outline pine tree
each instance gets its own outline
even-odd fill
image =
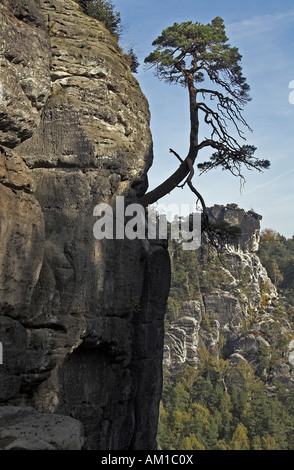
[[[250,445],[249,440],[247,434],[247,430],[245,426],[241,423],[239,423],[235,431],[234,432],[231,442],[231,450],[248,450],[250,449]]]
[[[102,22],[111,33],[116,36],[119,37],[121,33],[121,19],[120,14],[114,10],[114,5],[111,0],[75,0],[81,7],[84,13]]]
[[[205,211],[205,204],[203,198],[192,184],[192,178],[194,174],[194,164],[200,151],[204,148],[209,147],[215,151],[208,162],[197,164],[201,174],[216,167],[228,170],[234,175],[242,178],[242,167],[260,170],[268,168],[270,164],[268,160],[258,160],[254,155],[256,148],[251,145],[240,145],[236,139],[244,138],[243,126],[250,129],[242,114],[244,106],[250,99],[249,92],[249,87],[242,72],[241,57],[237,48],[229,45],[222,17],[216,17],[210,23],[205,25],[198,22],[189,21],[181,23],[176,23],[162,31],[161,35],[153,41],[154,51],[145,58],[145,63],[155,68],[158,78],[169,83],[175,83],[183,86],[188,90],[190,123],[189,149],[185,160],[171,150],[181,162],[179,168],[159,186],[143,196],[139,201],[145,206],[152,204],[169,193],[186,179],[183,184],[187,183],[190,188],[197,196]],[[201,116],[210,136],[200,142],[199,132]],[[231,123],[236,130],[236,136],[229,132]],[[202,85],[205,79],[212,85],[208,87]]]

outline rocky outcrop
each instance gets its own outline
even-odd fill
[[[50,92],[50,60],[51,56],[50,43],[44,18],[37,1],[29,0],[22,2],[15,0],[3,0],[0,7],[1,23],[0,68],[1,95],[0,104],[0,117],[1,121],[0,136],[1,145],[12,148],[32,135],[40,121],[40,112],[46,102]]]
[[[0,406],[0,445],[2,450],[81,450],[83,445],[83,430],[80,422],[69,417],[52,414],[40,414],[35,409],[28,407],[6,406]]]
[[[289,388],[294,388],[294,378],[291,366],[293,362],[293,331],[285,310],[275,287],[268,276],[257,255],[261,217],[251,211],[247,213],[235,204],[225,206],[215,206],[209,209],[210,221],[220,224],[226,222],[232,226],[241,227],[241,238],[231,243],[226,242],[220,248],[222,263],[216,268],[221,274],[219,285],[209,286],[200,292],[198,300],[189,300],[180,303],[178,318],[172,322],[165,336],[164,363],[171,370],[175,370],[185,364],[197,367],[201,361],[201,351],[204,346],[211,354],[218,356],[221,351],[231,364],[237,365],[243,361],[248,362],[263,373],[270,388],[277,381],[283,382]],[[264,365],[265,357],[273,363],[269,373],[260,370]],[[283,349],[288,337],[289,344],[288,352]],[[202,270],[207,269],[207,265],[201,264]]]
[[[1,12],[5,26],[3,46],[5,59],[1,69],[8,78],[2,79],[1,140],[0,189],[1,193],[0,282],[0,340],[3,345],[3,363],[0,367],[0,402],[10,406],[32,408],[47,419],[48,413],[65,416],[81,423],[84,431],[84,449],[154,449],[161,387],[163,339],[163,319],[169,287],[169,257],[166,247],[159,241],[151,245],[145,240],[97,240],[93,233],[95,218],[92,211],[97,204],[106,203],[115,208],[116,196],[124,196],[125,203],[134,202],[147,190],[147,172],[152,162],[152,140],[150,132],[148,104],[129,68],[116,42],[101,23],[82,14],[77,4],[70,0],[27,0],[21,1],[2,2]],[[56,446],[40,432],[37,448],[43,447],[41,441]],[[24,435],[13,432],[15,439],[23,439]],[[56,448],[66,448],[67,444],[63,443]]]
[[[231,226],[239,227],[241,231],[241,236],[233,245],[243,251],[255,252],[258,250],[259,242],[260,224],[261,216],[252,210],[247,212],[243,209],[239,208],[237,204],[228,204],[225,206],[215,204],[213,207],[209,208],[209,218],[211,223],[227,223]]]
[[[172,323],[165,337],[164,354],[164,362],[167,367],[172,369],[186,363],[190,365],[197,365],[198,361],[199,331],[202,317],[201,312],[201,306],[199,301],[186,301],[181,303],[179,315],[179,318]]]

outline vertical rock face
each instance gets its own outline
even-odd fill
[[[0,370],[0,402],[33,407],[37,412],[67,415],[83,424],[85,449],[152,449],[157,446],[155,441],[161,385],[161,368],[163,344],[163,319],[169,287],[169,257],[166,248],[160,243],[150,246],[147,240],[96,240],[93,233],[95,205],[108,203],[115,212],[116,196],[124,196],[125,205],[136,200],[147,188],[147,172],[152,162],[152,141],[149,126],[148,104],[113,38],[99,22],[82,14],[77,4],[70,0],[7,2],[0,7],[6,26],[6,35],[12,42],[4,42],[6,75],[11,74],[12,80],[2,81],[4,105],[0,106],[2,149],[0,172],[1,209],[0,340],[3,344],[4,360]],[[29,55],[14,51],[13,42],[15,35]],[[19,89],[19,97],[12,92]],[[12,94],[16,100],[10,103]]]
[[[40,120],[40,112],[48,97],[50,90],[50,60],[51,54],[49,40],[44,19],[37,1],[32,0],[21,2],[17,0],[3,0],[0,6],[1,23],[0,70],[1,91],[0,108],[1,123],[0,136],[1,144],[11,148],[31,136]]]
[[[13,155],[11,149],[33,134],[39,124],[41,111],[50,93],[50,70],[51,50],[44,19],[36,2],[13,2],[3,1],[0,6],[1,37],[0,72],[0,242],[0,338],[3,348],[3,363],[0,367],[0,402],[6,401],[19,393],[26,364],[25,356],[27,335],[22,321],[28,314],[33,289],[37,282],[43,260],[44,246],[44,221],[40,205],[32,193],[35,186],[34,181],[22,159],[18,155]]]

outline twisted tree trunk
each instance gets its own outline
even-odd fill
[[[198,141],[199,127],[199,123],[197,99],[197,91],[194,85],[193,75],[191,74],[188,78],[189,101],[190,107],[190,145],[188,155],[181,163],[178,169],[168,178],[161,184],[151,191],[142,196],[139,201],[144,207],[153,204],[160,199],[171,192],[174,189],[181,184],[183,180],[193,173],[193,166],[198,154],[199,146]]]

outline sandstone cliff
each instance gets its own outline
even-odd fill
[[[153,159],[148,104],[115,41],[101,23],[84,15],[72,0],[3,0],[0,6],[1,23],[0,182],[0,340],[3,346],[3,362],[0,366],[0,448],[65,449],[154,449],[162,378],[163,320],[169,287],[169,257],[166,248],[159,243],[151,245],[144,240],[96,240],[93,235],[93,207],[102,202],[115,206],[116,195],[124,195],[127,202],[135,202],[147,189],[147,172]]]
[[[200,253],[200,274],[206,282],[202,282],[195,298],[180,301],[177,316],[171,323],[165,337],[164,363],[169,370],[173,371],[185,364],[196,366],[201,362],[201,351],[203,347],[217,357],[221,355],[233,365],[248,361],[260,374],[270,390],[274,390],[276,381],[282,382],[289,389],[294,388],[293,361],[293,329],[287,317],[287,309],[261,263],[257,253],[259,245],[260,221],[261,217],[252,211],[246,212],[233,203],[226,206],[216,205],[208,210],[210,221],[215,224],[227,223],[231,226],[241,227],[241,237],[230,242],[223,242],[220,248],[220,256],[213,249],[208,263]]]

